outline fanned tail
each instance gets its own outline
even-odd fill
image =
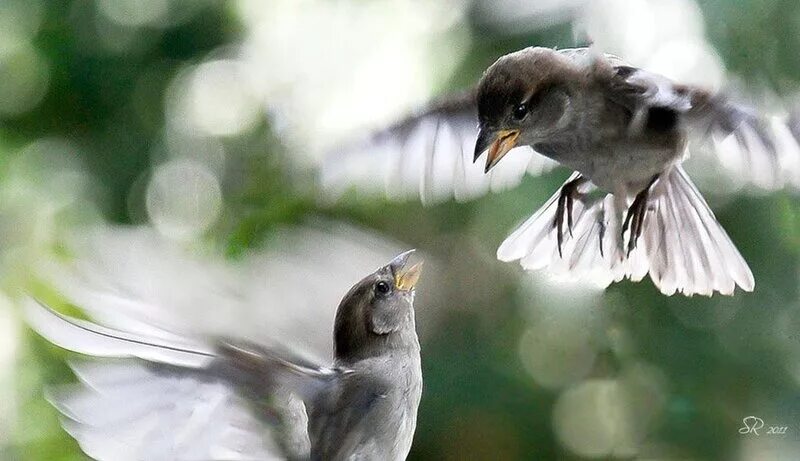
[[[640,269],[642,259],[638,250],[633,252],[630,258],[625,258],[619,240],[619,223],[617,206],[611,193],[601,197],[591,197],[588,190],[582,190],[580,196],[575,199],[572,214],[573,225],[571,231],[565,227],[563,231],[564,237],[560,255],[558,247],[557,229],[555,223],[558,199],[560,194],[560,188],[537,212],[517,228],[501,245],[497,253],[498,260],[507,261],[519,260],[522,267],[528,270],[545,269],[556,276],[587,280],[601,287],[607,286],[626,277],[640,280],[647,271]],[[566,180],[565,185],[579,177],[576,173]]]
[[[603,287],[626,278],[639,282],[647,273],[662,293],[669,295],[678,292],[688,296],[699,294],[710,296],[715,292],[730,296],[737,285],[747,292],[755,288],[752,272],[680,165],[668,170],[653,187],[648,203],[648,211],[644,221],[644,229],[636,247],[628,255],[624,249],[620,220],[626,211],[622,208],[628,201],[617,201],[613,195],[592,198],[585,192],[574,202],[572,230],[564,229],[564,237],[560,255],[555,222],[560,189],[535,213],[515,230],[499,247],[496,257],[503,261],[519,261],[525,270],[545,269],[554,276],[586,280]],[[564,184],[578,177],[576,172]]]
[[[651,278],[662,293],[669,295],[679,292],[689,296],[696,294],[709,296],[716,292],[730,296],[737,285],[746,291],[754,290],[754,279],[750,269],[682,167],[676,166],[667,172],[655,186],[643,234]]]

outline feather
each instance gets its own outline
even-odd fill
[[[622,249],[619,227],[620,214],[616,210],[614,197],[610,193],[596,200],[582,195],[576,202],[574,210],[574,225],[572,233],[565,231],[562,255],[558,253],[555,223],[556,204],[561,190],[557,191],[542,207],[512,233],[500,246],[497,253],[498,259],[505,261],[519,260],[522,267],[528,270],[546,269],[557,276],[586,280],[603,287],[625,278],[637,281],[649,273],[654,283],[664,294],[669,295],[679,292],[689,296],[696,294],[710,296],[715,292],[731,295],[737,285],[746,291],[752,291],[755,285],[752,272],[681,167],[672,167],[653,187],[648,203],[649,207],[639,245],[627,256]],[[578,177],[576,172],[566,183]]]
[[[652,196],[653,209],[645,225],[644,236],[651,276],[655,284],[663,293],[668,295],[679,292],[689,296],[696,294],[709,296],[716,292],[727,295],[732,294],[737,285],[746,291],[754,290],[754,281],[752,273],[744,260],[716,219],[705,201],[680,166],[676,166],[666,173]]]
[[[53,388],[46,393],[47,400],[64,416],[62,424],[89,456],[99,460],[179,460],[282,459],[281,452],[271,435],[271,429],[252,411],[258,406],[239,395],[240,383],[234,379],[249,373],[258,376],[270,376],[267,364],[262,364],[264,369],[238,368],[236,373],[220,373],[223,362],[229,371],[240,365],[221,356],[213,349],[195,341],[171,342],[128,333],[63,315],[33,300],[26,300],[25,309],[26,319],[36,331],[53,343],[67,349],[96,357],[117,358],[113,361],[84,360],[72,361],[71,366],[81,383]]]
[[[613,210],[613,201],[604,197],[592,198],[586,189],[576,198],[573,211],[574,224],[572,234],[565,227],[562,251],[563,257],[558,253],[557,230],[554,225],[558,198],[560,194],[560,188],[541,208],[515,230],[498,248],[497,257],[502,261],[510,261],[519,260],[522,267],[528,270],[546,269],[557,276],[588,280],[594,284],[605,287],[619,278],[617,264],[617,254],[619,245],[614,232],[608,232]],[[578,177],[577,172],[565,181],[565,185]]]
[[[528,146],[518,147],[487,175],[481,161],[473,162],[473,154],[478,132],[477,108],[474,99],[474,92],[465,92],[434,102],[426,109],[365,139],[347,144],[330,152],[321,168],[320,179],[326,198],[335,200],[350,189],[369,195],[384,194],[391,199],[400,200],[419,197],[424,204],[435,204],[451,198],[461,201],[471,200],[490,191],[497,192],[517,186],[526,173],[537,175],[548,171],[556,165],[554,161],[537,154]]]
[[[82,362],[76,370],[91,368],[93,375],[115,376],[113,382],[104,378],[103,392],[84,387],[63,387],[48,393],[48,400],[65,415],[61,425],[78,441],[84,453],[98,460],[164,461],[197,460],[264,460],[283,459],[269,429],[253,415],[248,405],[228,386],[221,382],[205,379],[176,369],[167,374],[142,363],[128,360],[121,363]]]
[[[185,342],[180,343],[144,337],[108,328],[92,323],[66,316],[55,311],[32,299],[28,299],[25,303],[24,310],[27,321],[32,328],[51,342],[63,348],[80,353],[100,357],[132,357],[162,363],[195,368],[207,366],[215,356],[211,349],[199,343]]]

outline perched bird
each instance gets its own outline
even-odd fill
[[[737,165],[742,176],[767,189],[783,186],[800,159],[797,141],[800,131],[791,123],[772,124],[723,95],[672,82],[666,78],[628,65],[618,57],[587,48],[556,50],[534,46],[501,57],[485,71],[476,89],[436,102],[425,110],[363,141],[331,153],[322,170],[322,181],[330,194],[340,194],[354,185],[363,190],[375,190],[375,184],[384,184],[390,197],[419,194],[424,202],[437,201],[453,195],[458,199],[470,199],[490,189],[501,190],[518,184],[525,172],[540,173],[560,164],[575,171],[558,192],[505,240],[496,253],[501,261],[519,260],[525,269],[547,269],[558,274],[592,279],[603,285],[626,278],[641,280],[647,273],[663,294],[733,294],[736,285],[751,292],[755,283],[750,269],[682,167],[690,148],[713,144],[723,163]],[[483,164],[475,163],[485,155]]]
[[[37,332],[57,346],[106,360],[77,361],[71,365],[83,386],[51,393],[50,400],[64,416],[64,426],[90,457],[102,460],[233,460],[294,459],[331,460],[368,459],[404,460],[411,447],[422,389],[420,354],[413,307],[415,287],[421,272],[421,263],[408,264],[413,250],[403,253],[356,284],[343,298],[336,312],[334,331],[334,364],[322,367],[291,351],[235,338],[207,338],[178,335],[129,320],[129,332],[63,315],[31,299],[26,307],[27,320]]]

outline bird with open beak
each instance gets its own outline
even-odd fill
[[[769,190],[782,186],[793,173],[787,169],[799,160],[785,158],[799,152],[800,126],[794,118],[775,125],[719,94],[672,82],[664,77],[628,65],[619,58],[587,48],[556,50],[534,46],[498,58],[485,72],[474,90],[435,102],[429,108],[357,144],[332,153],[321,174],[328,193],[341,193],[353,185],[372,190],[383,174],[389,196],[406,196],[418,193],[425,203],[455,195],[456,199],[469,199],[489,190],[501,190],[518,184],[525,172],[540,173],[560,164],[575,172],[552,197],[504,241],[496,253],[501,261],[519,260],[525,269],[545,269],[568,278],[589,278],[604,286],[627,277],[638,281],[648,274],[663,294],[732,294],[737,286],[749,292],[755,287],[750,269],[682,167],[690,148],[712,146],[724,165],[742,165],[739,176]],[[359,174],[370,170],[368,186]],[[359,163],[349,173],[347,164]]]
[[[292,351],[232,338],[197,338],[179,335],[149,325],[131,323],[131,331],[121,331],[63,315],[32,300],[26,305],[27,320],[36,331],[57,346],[98,358],[70,364],[83,385],[51,393],[49,399],[64,416],[63,425],[91,458],[101,460],[242,460],[291,459],[332,460],[371,459],[404,460],[411,447],[422,389],[420,346],[415,329],[414,302],[415,288],[421,272],[421,263],[408,264],[413,250],[400,255],[353,286],[337,308],[334,331],[334,363],[328,367],[316,365]],[[142,331],[154,332],[152,336],[142,335]]]

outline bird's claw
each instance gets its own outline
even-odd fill
[[[574,180],[570,181],[562,186],[560,190],[555,217],[553,225],[556,229],[557,240],[559,256],[563,258],[563,252],[562,248],[564,239],[563,226],[566,214],[567,227],[570,237],[573,237],[572,231],[573,227],[573,215],[574,201],[578,193],[578,187],[587,181],[583,176],[577,176]]]
[[[630,228],[626,251],[626,257],[629,257],[633,250],[637,247],[638,241],[643,231],[645,218],[648,210],[648,202],[650,190],[658,178],[657,174],[643,190],[636,195],[633,202],[627,211],[626,216],[621,229],[621,235],[624,243],[624,234]]]

